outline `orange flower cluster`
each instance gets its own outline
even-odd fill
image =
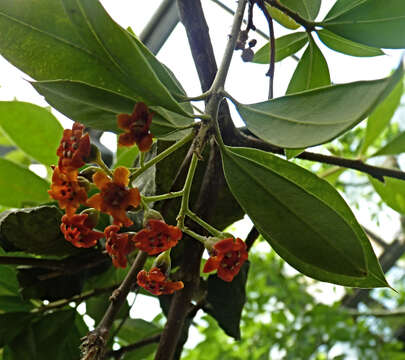
[[[115,226],[116,225],[129,227],[133,222],[126,216],[126,211],[129,206],[138,207],[140,200],[140,194],[138,188],[128,188],[129,180],[129,170],[124,167],[117,167],[114,172],[112,181],[104,172],[100,171],[96,172],[93,176],[93,183],[100,189],[100,193],[92,196],[87,202],[88,205],[98,210],[109,214],[113,217]]]
[[[157,267],[153,267],[148,273],[144,269],[138,273],[137,278],[138,285],[142,287],[146,290],[155,295],[171,294],[176,291],[181,289],[185,286],[182,281],[178,281],[174,282],[173,281],[169,281],[167,276]]]
[[[121,146],[131,146],[136,143],[140,151],[145,152],[149,150],[153,141],[153,135],[149,131],[152,120],[153,114],[149,111],[147,106],[143,102],[138,102],[135,106],[132,114],[120,114],[117,116],[118,120],[118,127],[125,131],[125,133],[120,135],[118,143]]]
[[[134,239],[135,245],[138,249],[148,253],[150,255],[154,255],[160,253],[169,249],[177,245],[178,241],[182,238],[182,233],[179,228],[174,226],[168,225],[163,221],[154,219],[148,219],[146,228],[137,233]]]
[[[88,214],[76,214],[71,217],[65,214],[62,218],[61,230],[64,235],[66,240],[70,242],[75,246],[81,248],[87,248],[95,246],[99,240],[105,236],[102,232],[92,230],[95,225],[89,218]]]
[[[51,197],[59,202],[60,208],[65,209],[66,213],[70,219],[81,204],[85,204],[87,199],[87,193],[85,189],[81,187],[78,181],[78,169],[85,164],[87,158],[90,154],[90,142],[88,134],[83,134],[84,126],[78,123],[74,123],[72,129],[68,129],[64,130],[62,139],[60,145],[57,150],[57,154],[59,158],[58,166],[54,168],[51,188],[48,192]]]
[[[206,273],[216,270],[218,277],[225,281],[231,282],[235,276],[239,273],[241,267],[248,257],[248,253],[246,249],[246,244],[239,238],[228,238],[219,241],[214,245],[209,258],[204,267],[203,272]]]

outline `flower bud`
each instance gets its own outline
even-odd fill
[[[149,208],[145,210],[144,215],[143,222],[143,226],[146,228],[148,225],[148,221],[152,219],[153,220],[159,220],[164,221],[163,216],[157,211],[153,209]]]
[[[81,212],[80,214],[84,214],[88,215],[86,221],[85,220],[85,225],[90,228],[94,228],[97,224],[99,220],[100,215],[99,211],[93,208],[88,208]]]
[[[98,171],[100,171],[100,168],[96,166],[89,166],[79,172],[79,176],[86,178],[89,182],[92,182],[92,178],[94,174]]]
[[[242,53],[241,57],[244,62],[251,62],[253,60],[254,54],[253,50],[250,48],[245,48]]]
[[[170,252],[166,251],[162,253],[154,260],[152,267],[156,267],[160,269],[163,274],[167,277],[169,276],[171,269],[171,263]]]

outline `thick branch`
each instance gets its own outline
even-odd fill
[[[81,347],[83,354],[82,360],[102,360],[105,351],[104,347],[108,338],[109,332],[115,318],[125,301],[127,296],[130,291],[132,286],[136,283],[136,277],[139,271],[142,269],[147,258],[147,253],[140,251],[125,278],[119,287],[112,294],[110,298],[110,304],[102,319],[96,328],[85,337]]]
[[[296,158],[323,163],[360,171],[369,175],[383,182],[384,182],[384,177],[390,177],[405,180],[405,172],[399,171],[399,170],[369,165],[360,160],[343,158],[305,151],[296,157]],[[284,149],[273,145],[254,137],[246,135],[240,132],[237,137],[235,137],[229,145],[251,147],[267,151],[278,154],[284,155]]]

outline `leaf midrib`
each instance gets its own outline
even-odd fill
[[[314,228],[309,224],[298,216],[291,208],[281,202],[276,196],[272,195],[262,183],[254,176],[250,172],[244,171],[247,175],[249,177],[256,183],[278,203],[283,207],[284,207],[300,222],[309,227],[314,233],[319,235],[323,239],[333,248],[338,252],[352,264],[356,268],[357,264],[353,263],[350,259],[346,257],[344,252],[333,245],[333,243],[329,242],[327,238],[320,233]],[[319,201],[324,204],[327,208],[331,209],[329,205],[311,193],[307,192],[305,188],[301,188],[308,196]],[[284,177],[277,173],[267,167],[264,167],[275,175],[283,179],[287,182],[295,186],[298,185],[289,179]],[[351,229],[350,225],[346,221],[338,212],[335,212],[336,216]],[[238,154],[232,153],[236,156],[241,157],[258,165],[263,166],[263,165],[249,159],[247,159],[242,156]],[[243,171],[245,169],[235,160],[233,160],[236,165]],[[357,236],[356,234],[352,229],[352,231],[357,239]],[[367,265],[364,256],[364,260],[366,267]],[[228,156],[232,159],[232,155]],[[367,269],[364,270],[368,273]],[[345,276],[350,276],[349,274]],[[350,277],[355,277],[354,275]]]
[[[79,0],[75,1],[82,15],[84,20],[87,25],[89,30],[103,51],[107,56],[111,62],[118,70],[121,73],[129,78],[130,78],[130,74],[127,73],[124,68],[122,68],[112,55],[104,45],[104,44],[93,27],[91,22],[81,4]]]
[[[265,112],[265,111],[254,108],[248,106],[242,105],[243,106],[247,108],[249,108],[250,111],[255,112],[259,114],[264,115],[267,117],[272,117],[276,119],[277,120],[289,122],[301,125],[323,126],[330,126],[344,124],[350,123],[353,121],[347,121],[347,120],[339,122],[320,123],[312,122],[302,122],[302,121],[287,117],[275,114],[271,112]],[[249,121],[244,120],[247,122]]]

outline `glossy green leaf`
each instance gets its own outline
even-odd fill
[[[63,129],[57,119],[53,116],[49,110],[30,103],[14,101],[8,102],[0,102],[0,126],[2,129],[13,142],[17,146],[25,152],[29,156],[41,163],[47,165],[57,164],[56,150],[62,135]]]
[[[385,1],[377,0],[338,0],[327,15],[324,21],[320,24],[328,30],[345,38],[363,44],[380,48],[405,48],[405,38],[403,35],[405,32],[405,2],[402,0],[389,0]]]
[[[238,110],[249,130],[262,139],[280,147],[289,148],[302,148],[317,145],[331,140],[354,126],[369,115],[376,107],[392,90],[402,78],[403,74],[402,64],[393,75],[387,78],[371,81],[362,81],[325,87],[320,88],[282,97],[267,101],[250,105],[236,104]]]
[[[335,189],[327,182],[301,167],[266,152],[254,149],[226,147],[222,152],[224,170],[227,182],[235,197],[251,219],[259,231],[284,260],[301,272],[318,280],[354,287],[376,287],[387,286],[384,276],[368,239],[349,208]]]
[[[54,81],[44,81],[31,83],[38,92],[45,97],[48,103],[73,120],[86,124],[90,127],[102,130],[116,132],[121,132],[117,125],[117,115],[121,113],[132,113],[136,99],[122,95],[112,91],[100,88],[81,82],[73,81],[58,80]],[[153,107],[150,107],[155,113],[152,121],[151,130],[155,137],[164,137],[182,127],[192,124],[193,120],[176,113],[171,112],[159,106]]]
[[[287,89],[286,94],[290,94],[329,85],[331,83],[328,65],[322,53],[311,37],[308,46],[297,65],[296,69],[291,79]]]
[[[49,183],[28,169],[13,162],[2,158],[0,158],[0,204],[12,207],[21,207],[28,203],[39,203],[49,201],[49,196],[47,192],[49,189]]]
[[[384,177],[384,183],[370,177],[369,179],[374,188],[383,201],[390,207],[401,214],[405,214],[405,181],[393,178]]]
[[[400,81],[388,96],[378,106],[368,118],[366,132],[363,144],[362,143],[361,153],[365,154],[368,148],[382,133],[389,124],[392,117],[400,104],[401,99],[403,92],[403,81]]]
[[[207,298],[207,303],[205,310],[218,321],[219,326],[224,330],[226,334],[240,341],[240,325],[241,315],[246,299],[246,293],[245,288],[248,274],[249,262],[246,262],[242,267],[237,275],[232,282],[225,282],[216,275],[210,275],[207,283],[208,287]]]
[[[400,134],[382,148],[372,155],[373,157],[375,156],[388,155],[396,155],[405,152],[405,132],[403,132]]]
[[[275,62],[280,61],[289,56],[296,53],[298,51],[307,43],[308,39],[306,32],[294,32],[294,33],[286,35],[276,39],[275,44]],[[270,45],[271,44],[267,43],[254,54],[253,62],[263,64],[270,64]]]
[[[289,29],[294,30],[298,29],[301,26],[297,23],[290,17],[280,10],[272,6],[271,7],[268,3],[264,3],[271,17],[281,25]]]
[[[55,255],[60,256],[74,254],[80,251],[65,240],[60,230],[60,221],[62,214],[60,210],[53,206],[42,206],[38,207],[10,211],[4,214],[0,221],[0,245],[7,251],[23,251],[39,255]]]
[[[308,20],[315,20],[319,12],[321,4],[321,0],[280,0],[281,3],[293,11],[297,13],[302,17]]]
[[[65,3],[69,7],[68,11],[76,24],[72,24],[63,6],[61,1],[47,0],[40,1],[30,0],[5,0],[0,5],[0,52],[9,61],[36,80],[48,80],[65,79],[81,81],[142,100],[149,105],[158,104],[184,114],[184,111],[160,81],[145,57],[143,50],[139,49],[130,34],[115,23],[108,15],[97,0],[83,2],[82,7],[76,2]]]
[[[123,76],[127,78],[127,82],[140,100],[144,100],[148,105],[159,105],[175,112],[186,113],[174,99],[168,90],[158,78],[150,65],[132,37],[127,31],[114,22],[104,9],[98,0],[62,0],[65,9],[72,23],[89,50],[108,63],[110,67]]]
[[[75,28],[71,23],[64,9],[61,1],[47,0],[36,1],[32,0],[5,0],[0,3],[0,52],[10,62],[35,79],[40,80],[63,79],[70,79],[87,82],[93,85],[103,87],[126,94],[135,95],[124,76],[109,68],[109,64],[102,58],[91,52],[79,36]]]
[[[325,29],[322,29],[317,31],[318,36],[323,43],[331,49],[339,52],[344,54],[359,57],[372,57],[382,55],[385,53],[380,49],[376,47],[372,47],[349,40],[333,33]]]

